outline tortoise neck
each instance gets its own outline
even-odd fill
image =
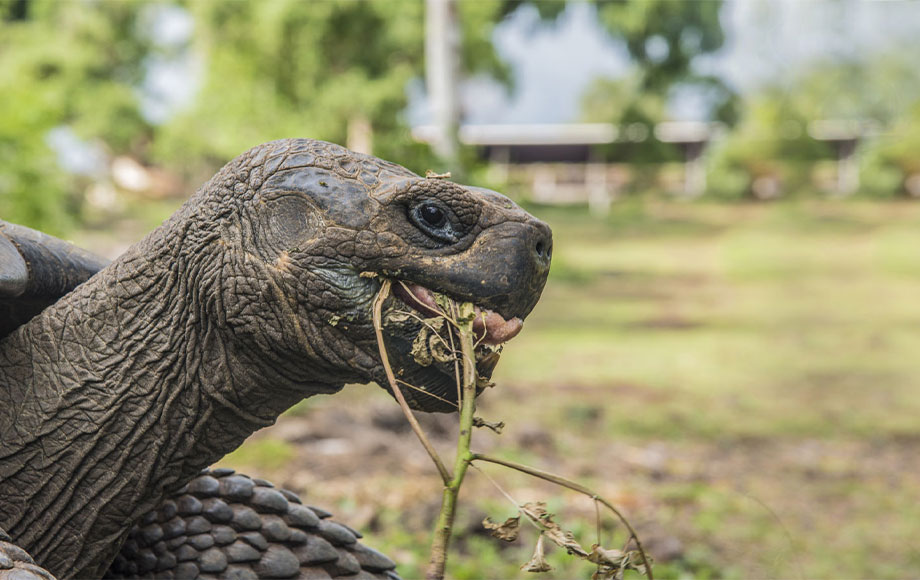
[[[202,247],[188,247],[169,239],[167,228],[154,234],[86,283],[5,339],[0,357],[0,526],[47,568],[60,577],[102,575],[133,522],[202,469],[238,446],[252,432],[273,422],[279,414],[306,395],[330,390],[293,384],[228,339],[226,328],[205,313],[207,287],[195,284],[205,266]]]

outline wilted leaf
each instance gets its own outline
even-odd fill
[[[526,572],[545,572],[550,571],[554,568],[546,561],[544,551],[544,535],[541,533],[537,541],[534,552],[530,561],[522,566],[520,569]]]
[[[393,324],[398,325],[403,325],[413,318],[409,313],[404,311],[398,310],[393,310],[386,313],[385,325],[389,326]]]
[[[428,341],[427,341],[429,330],[427,327],[423,326],[413,342],[411,354],[416,363],[422,366],[429,366],[432,362],[432,357],[428,347]]]
[[[432,292],[433,297],[436,304],[442,311],[449,314],[451,310],[452,299],[446,295],[435,292]]]
[[[520,520],[520,516],[506,519],[504,523],[500,524],[493,522],[489,516],[483,520],[482,524],[490,533],[494,537],[508,542],[516,540],[519,534]]]
[[[626,555],[623,551],[615,549],[605,549],[596,544],[592,546],[592,552],[587,556],[587,560],[596,564],[604,564],[612,566],[619,567],[622,565]]]
[[[637,550],[632,550],[627,552],[624,564],[624,568],[636,570],[638,572],[643,575],[648,575],[647,564],[650,565],[653,559],[650,556],[647,563],[643,560],[642,553]]]
[[[553,514],[547,513],[545,502],[532,502],[524,504],[521,508],[522,512],[544,529],[544,533],[549,540],[563,548],[570,554],[574,554],[584,558],[589,554],[577,543],[572,532],[563,529],[552,520]]]
[[[444,319],[440,317],[434,317],[425,320],[414,341],[410,353],[415,361],[422,366],[429,366],[435,360],[442,362],[440,350],[437,353],[430,347],[436,342],[444,344],[438,333],[443,329],[444,323]]]
[[[617,579],[623,578],[624,572],[629,569],[635,570],[641,574],[647,575],[647,568],[643,562],[641,553],[637,550],[625,552],[615,549],[605,549],[595,544],[587,558],[590,562],[600,565],[594,576],[600,580]]]
[[[607,567],[600,567],[591,575],[591,580],[619,580],[617,577],[620,571],[619,569],[614,569]]]
[[[520,507],[522,512],[538,524],[543,524],[543,518],[550,518],[553,516],[547,512],[545,502],[529,502]]]
[[[457,358],[443,337],[436,333],[431,333],[428,341],[429,351],[433,360],[443,363],[449,363],[454,361]],[[443,319],[440,319],[443,323]]]

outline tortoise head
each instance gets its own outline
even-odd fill
[[[453,363],[442,360],[421,360],[411,353],[414,341],[436,308],[435,293],[475,304],[478,313],[474,327],[480,339],[479,374],[488,379],[496,358],[490,351],[515,335],[541,295],[550,266],[552,240],[550,228],[500,194],[480,188],[460,186],[442,178],[423,178],[397,165],[315,140],[286,140],[259,146],[227,165],[198,195],[213,200],[212,227],[224,252],[221,291],[225,323],[240,340],[261,351],[261,359],[271,364],[301,365],[304,377],[327,383],[375,381],[387,385],[373,329],[372,306],[385,278],[392,281],[394,291],[383,304],[385,342],[397,377],[421,390],[407,388],[403,393],[418,410],[455,411],[457,400]],[[225,211],[227,197],[235,200],[233,211]]]

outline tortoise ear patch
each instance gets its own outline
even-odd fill
[[[258,239],[252,250],[262,255],[266,261],[275,262],[280,258],[296,251],[321,234],[324,222],[317,209],[308,199],[296,194],[287,194],[265,200],[256,211],[256,225],[252,234]]]

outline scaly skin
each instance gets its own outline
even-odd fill
[[[506,318],[526,316],[536,303],[549,270],[550,229],[499,194],[417,176],[398,166],[318,141],[290,140],[263,144],[229,163],[166,222],[105,269],[0,342],[0,526],[39,563],[59,577],[98,577],[107,569],[134,522],[201,471],[304,397],[337,392],[345,382],[384,382],[371,321],[371,304],[380,282],[365,272],[407,280],[490,309]],[[430,385],[451,383],[453,368],[416,365],[408,355],[408,340],[420,329],[416,320],[393,319],[386,327],[398,365],[411,383]],[[419,207],[437,205],[447,224],[436,228],[419,220]],[[423,409],[449,410],[422,396],[414,396],[413,403]],[[391,297],[387,311],[406,307]]]

